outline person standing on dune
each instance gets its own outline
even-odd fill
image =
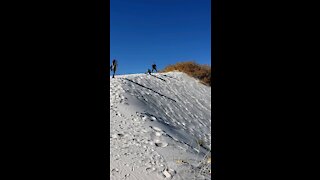
[[[151,75],[151,70],[149,68],[147,71],[147,74]]]
[[[117,60],[114,59],[112,62],[112,65],[110,66],[110,70],[113,71],[113,76],[112,77],[113,79],[117,68]]]
[[[152,74],[155,69],[155,72],[157,72],[156,64],[154,64],[156,63],[152,64]]]

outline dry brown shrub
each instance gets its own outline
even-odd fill
[[[169,65],[162,70],[161,72],[167,72],[176,71],[183,72],[189,75],[190,76],[200,80],[203,84],[210,86],[211,86],[211,67],[208,65],[201,65],[193,61],[189,61],[187,62],[181,62],[171,65]]]

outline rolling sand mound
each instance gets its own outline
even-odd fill
[[[183,73],[175,72],[159,73],[151,75],[139,74],[116,76],[116,78],[110,80],[110,148],[110,180],[125,179],[139,180],[162,179],[210,179],[211,171],[211,88],[200,83],[196,80]]]

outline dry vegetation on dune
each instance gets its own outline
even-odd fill
[[[192,77],[199,79],[200,81],[206,85],[211,86],[211,67],[208,65],[200,65],[193,61],[188,61],[190,62],[180,62],[173,65],[169,65],[162,70],[161,72],[179,71],[187,74]]]

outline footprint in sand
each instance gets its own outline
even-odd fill
[[[162,129],[158,128],[160,127],[150,126],[153,130],[160,132],[162,132]]]
[[[155,139],[154,144],[158,147],[164,147],[168,146],[168,143],[166,141],[156,140]]]
[[[163,140],[162,136],[163,132],[162,129],[161,129],[157,127],[149,126],[154,130],[156,131],[152,133],[151,136],[153,144],[157,147],[164,147],[168,146],[168,143],[164,140]]]
[[[147,167],[146,170],[148,172],[152,172],[156,170],[156,168],[154,167]]]
[[[116,139],[119,138],[124,137],[124,134],[118,133],[115,134],[114,135],[113,133],[112,138]]]

